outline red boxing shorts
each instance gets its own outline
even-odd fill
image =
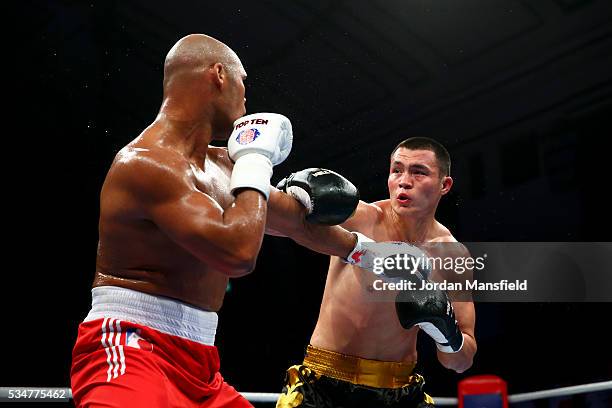
[[[79,326],[78,337],[72,354],[71,383],[74,402],[77,407],[204,407],[208,408],[225,407],[253,407],[234,388],[225,382],[219,371],[220,364],[217,348],[213,345],[217,322],[217,313],[201,310],[174,300],[116,287],[96,287],[92,291],[92,309],[83,323]]]

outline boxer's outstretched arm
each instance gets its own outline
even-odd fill
[[[272,187],[268,205],[268,214],[266,226],[266,233],[273,235],[285,236],[290,238],[299,244],[317,252],[332,256],[346,257],[352,250],[356,243],[356,236],[350,232],[339,226],[326,226],[313,224],[305,221],[306,209],[292,197]]]
[[[373,237],[373,229],[376,224],[383,216],[383,211],[379,206],[365,202],[360,200],[354,214],[341,225],[342,227],[351,231],[357,231],[371,238]]]
[[[229,276],[239,276],[247,274],[253,270],[263,237],[267,208],[266,201],[263,195],[257,191],[248,189],[239,190],[232,206],[224,211],[210,196],[196,190],[191,181],[187,176],[189,170],[182,160],[177,160],[172,164],[167,156],[162,158],[151,152],[122,163],[116,163],[113,170],[116,174],[116,185],[121,185],[127,199],[137,199],[137,207],[143,209],[141,216],[151,221],[171,239],[211,267]]]

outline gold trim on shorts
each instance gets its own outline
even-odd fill
[[[365,359],[318,348],[308,345],[306,354],[303,364],[319,374],[350,383],[379,388],[400,388],[414,381],[413,371],[416,363],[410,363],[374,360]]]

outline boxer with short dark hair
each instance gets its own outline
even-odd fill
[[[92,309],[81,325],[73,352],[71,384],[76,406],[137,407],[241,407],[252,406],[219,374],[219,358],[214,344],[218,311],[222,304],[229,277],[244,276],[253,270],[265,229],[279,232],[315,250],[332,255],[345,256],[355,247],[356,237],[342,228],[311,224],[304,221],[308,211],[292,198],[269,186],[273,167],[288,156],[292,143],[291,122],[280,114],[262,113],[245,116],[245,69],[236,54],[220,40],[194,33],[179,40],[168,53],[164,66],[163,101],[158,116],[144,131],[117,154],[105,179],[100,198],[99,244],[92,294]],[[211,140],[228,140],[228,149],[211,146]],[[355,195],[348,208],[341,211],[349,216],[359,200]],[[325,219],[324,208],[310,210]]]
[[[377,241],[402,241],[399,246],[406,246],[414,256],[422,252],[416,245],[435,252],[437,245],[449,243],[450,249],[442,248],[441,252],[457,257],[469,255],[463,246],[459,244],[448,229],[434,218],[440,198],[448,193],[453,183],[450,173],[450,158],[445,148],[435,140],[424,138],[410,138],[400,143],[391,154],[388,181],[389,199],[368,204],[360,202],[354,215],[341,225],[348,229],[360,232],[360,243],[346,260],[332,256],[318,320],[308,346],[303,363],[289,368],[282,393],[277,403],[277,408],[300,407],[422,407],[432,405],[433,401],[423,390],[424,378],[413,371],[417,362],[417,335],[420,328],[433,338],[438,348],[437,357],[442,366],[460,373],[471,367],[476,348],[474,335],[475,313],[472,299],[450,300],[445,292],[439,290],[391,292],[388,301],[377,301],[373,296],[372,286],[363,284],[373,281],[372,272],[350,265],[356,261],[364,262],[360,247],[369,237]],[[416,275],[422,279],[432,278],[430,271],[420,269]],[[432,270],[434,280],[440,272]],[[292,195],[302,202],[300,195]]]

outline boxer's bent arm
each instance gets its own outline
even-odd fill
[[[474,332],[475,328],[475,308],[470,295],[465,293],[459,293],[461,301],[451,301],[459,329],[463,336],[464,341],[463,346],[459,352],[455,353],[445,353],[438,350],[437,355],[439,361],[444,367],[460,373],[464,372],[472,366],[474,356],[477,350],[477,345]],[[430,256],[449,258],[472,258],[469,250],[463,245],[453,239],[443,240],[439,243],[435,243],[432,247],[428,247]],[[468,269],[460,275],[437,274],[438,270],[433,273],[439,276],[437,280],[442,279],[459,282],[473,279],[473,269]]]
[[[268,214],[266,226],[266,233],[273,235],[289,237],[297,243],[314,251],[329,255],[345,257],[351,252],[356,242],[356,236],[340,226],[326,226],[313,224],[305,221],[306,210],[299,202],[292,197],[272,187],[268,205]]]
[[[257,191],[245,189],[240,191],[231,207],[224,211],[211,197],[197,190],[190,180],[184,175],[187,169],[178,169],[153,160],[135,160],[128,164],[131,168],[121,172],[125,177],[123,187],[132,195],[136,194],[144,210],[144,216],[149,219],[171,239],[212,268],[230,276],[239,276],[247,274],[253,270],[263,237],[267,208],[265,198]]]
[[[465,371],[472,366],[474,356],[477,349],[477,345],[474,334],[475,320],[475,311],[473,302],[461,301],[457,301],[452,303],[458,325],[464,339],[463,346],[459,352],[455,353],[445,353],[438,350],[437,355],[439,361],[444,367],[455,371],[461,373]]]
[[[168,236],[211,267],[231,277],[243,276],[251,272],[254,268],[263,237],[266,214],[266,201],[262,194],[253,190],[242,190],[237,196],[232,206],[225,211],[207,195],[199,192],[191,192],[175,200],[157,206],[151,210],[153,220]]]

